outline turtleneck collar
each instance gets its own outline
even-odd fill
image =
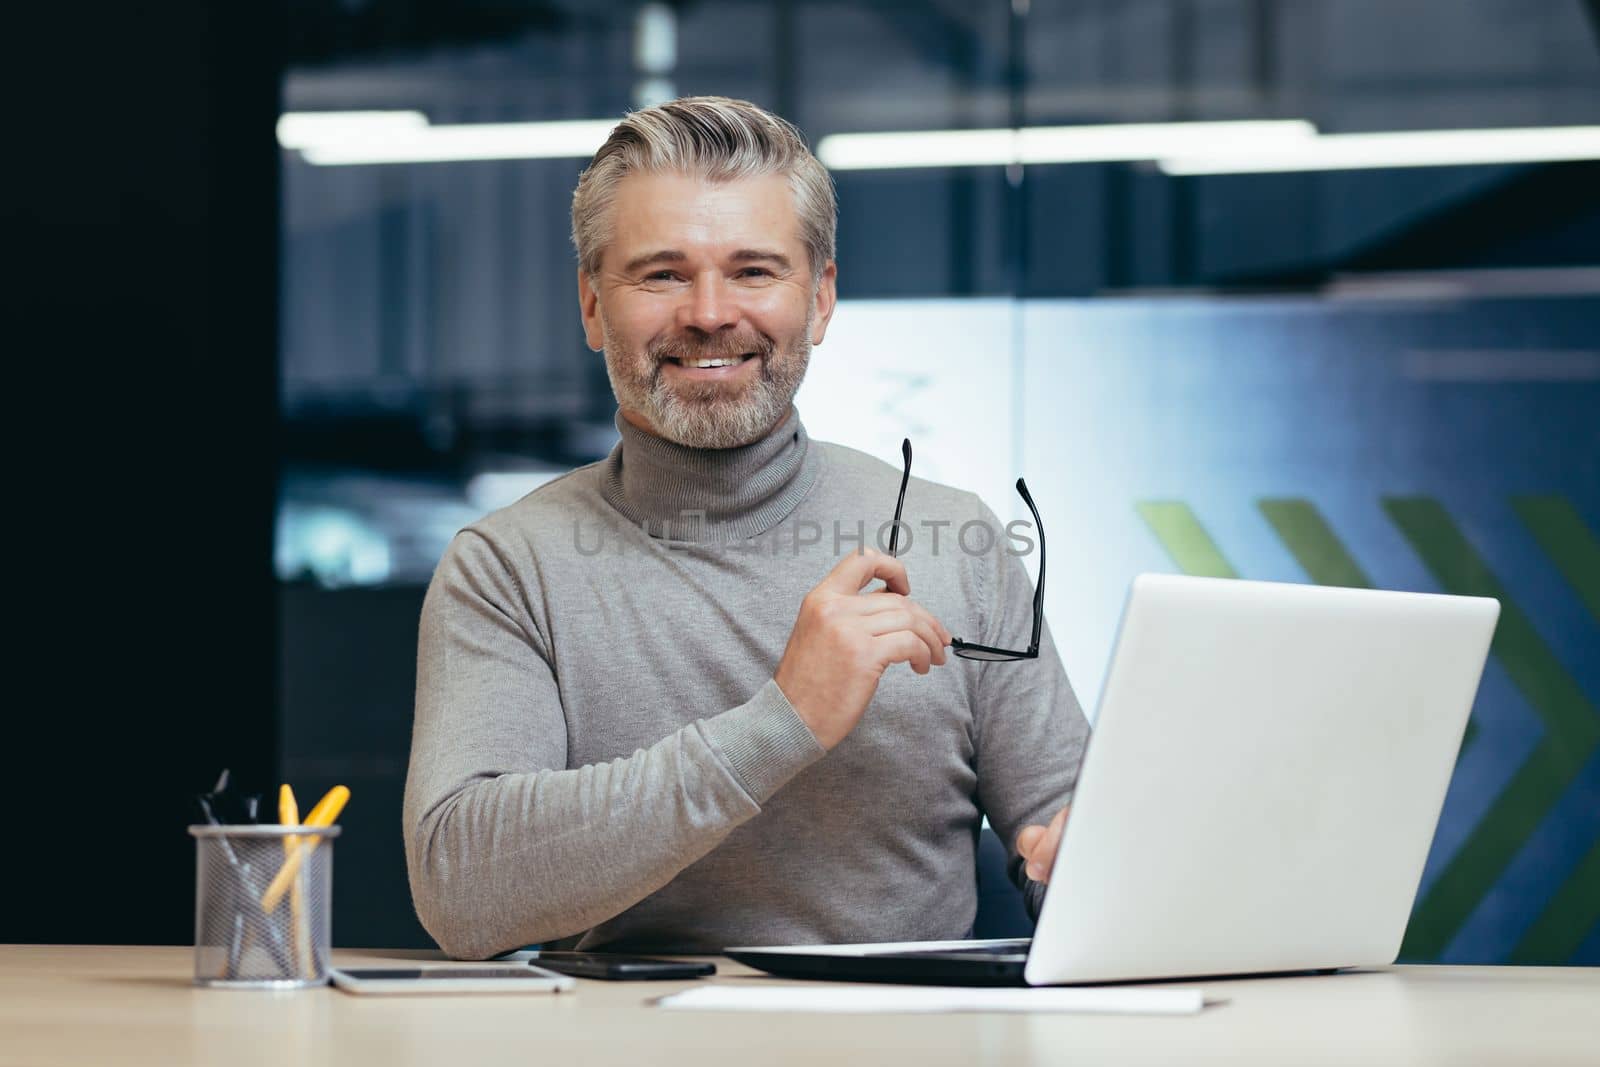
[[[737,541],[761,535],[789,515],[811,489],[819,469],[820,453],[812,448],[797,411],[791,406],[788,417],[764,437],[747,445],[729,449],[701,449],[684,446],[644,431],[617,414],[615,422],[622,437],[605,461],[602,496],[631,523],[644,526],[652,537],[686,541]]]

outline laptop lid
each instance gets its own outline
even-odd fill
[[[1084,767],[1025,969],[1030,984],[1297,970],[1391,963],[1399,948],[1495,627],[1500,605],[1491,599],[1144,574],[1131,587]]]

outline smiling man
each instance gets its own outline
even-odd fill
[[[702,96],[639,111],[619,124],[579,180],[572,207],[581,315],[590,347],[602,352],[618,404],[619,444],[604,461],[575,471],[460,532],[437,569],[421,617],[416,717],[405,803],[407,858],[414,903],[426,928],[450,955],[479,958],[528,944],[661,951],[714,951],[728,944],[952,939],[969,934],[976,910],[975,843],[985,814],[1012,848],[1011,871],[1035,912],[1058,845],[1088,728],[1046,631],[1036,659],[987,664],[948,656],[952,634],[1011,648],[1032,628],[1032,586],[992,512],[970,494],[913,478],[897,556],[873,547],[899,491],[901,472],[865,454],[808,438],[792,399],[836,309],[835,202],[831,180],[790,124],[745,102]],[[976,524],[991,532],[983,552],[955,534]]]
[[[814,343],[820,343],[834,305],[834,265],[830,260],[813,273],[805,247],[797,240],[794,195],[786,176],[772,175],[715,184],[687,173],[640,174],[618,184],[611,206],[612,248],[591,271],[581,268],[577,281],[589,346],[606,353],[608,373],[624,419],[643,430],[694,448],[736,448],[763,436],[788,415]]]

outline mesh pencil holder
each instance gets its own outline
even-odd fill
[[[197,842],[194,980],[197,985],[233,988],[288,989],[327,984],[331,931],[333,840],[341,830],[337,826],[318,828],[259,825],[212,826],[200,825],[187,828]]]

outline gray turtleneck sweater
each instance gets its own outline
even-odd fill
[[[795,413],[764,439],[734,450],[689,450],[617,421],[623,438],[606,460],[571,472],[460,532],[437,568],[422,611],[413,745],[403,814],[411,892],[422,923],[449,955],[476,959],[532,943],[625,950],[712,951],[731,944],[949,939],[969,934],[976,910],[975,843],[985,813],[1009,849],[1020,826],[1046,823],[1069,797],[1089,730],[1047,633],[1038,660],[984,664],[956,658],[920,677],[903,664],[889,668],[857,729],[831,752],[822,748],[772,679],[804,594],[892,517],[901,472],[863,453],[809,439]],[[1031,633],[1031,583],[997,519],[974,495],[913,478],[906,495],[901,549],[914,597],[963,640],[1023,648]],[[1010,868],[1036,911],[1040,886],[1025,880],[1014,852]]]

